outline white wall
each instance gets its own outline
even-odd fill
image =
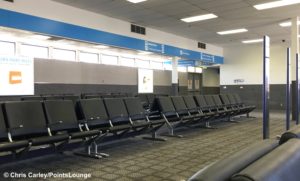
[[[185,38],[172,34],[164,32],[150,28],[147,28],[147,35],[145,36],[130,32],[130,23],[128,22],[112,18],[98,14],[83,10],[73,7],[48,0],[15,0],[15,3],[11,3],[3,1],[0,1],[0,6],[1,8],[23,13],[59,21],[104,31],[118,34],[147,40],[178,47],[192,50],[199,51],[197,47],[197,41]],[[223,48],[219,47],[209,44],[207,44],[207,50],[200,50],[203,52],[223,56]]]
[[[221,65],[220,70],[220,85],[235,85],[234,80],[237,79],[244,79],[244,82],[238,84],[262,84],[263,66],[262,59],[263,53],[262,44],[257,44],[255,45],[242,45],[227,47],[224,48],[224,65]],[[286,84],[286,45],[271,45],[270,57],[270,84]]]

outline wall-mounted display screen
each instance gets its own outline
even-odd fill
[[[153,93],[153,70],[145,69],[139,69],[138,72],[138,93]]]
[[[34,63],[33,58],[22,57],[8,56],[0,56],[0,95],[3,96],[24,95],[34,95]]]

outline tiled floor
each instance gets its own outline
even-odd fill
[[[83,173],[92,175],[86,180],[119,180],[125,181],[129,180],[146,181],[156,181],[167,180],[178,181],[185,180],[198,170],[215,161],[233,153],[253,143],[262,139],[262,121],[260,113],[255,113],[256,119],[244,120],[237,124],[233,123],[218,123],[216,126],[220,128],[211,130],[199,128],[189,128],[181,131],[180,134],[184,134],[184,138],[168,138],[168,142],[154,142],[145,140],[138,138],[134,138],[110,145],[104,147],[104,151],[112,155],[108,158],[99,160],[75,156],[69,152],[62,155],[51,155],[24,161],[2,165],[0,168],[0,180],[5,180],[2,176],[4,172],[24,173],[28,178],[28,173],[46,173],[50,172],[57,173]],[[272,113],[270,125],[271,127],[271,137],[275,137],[278,134],[284,132],[284,115],[281,113]],[[53,177],[46,180],[82,180],[82,178],[55,178]],[[41,180],[41,178],[31,179],[34,180]]]

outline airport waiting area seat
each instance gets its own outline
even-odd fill
[[[161,128],[161,127],[165,125],[165,121],[162,119],[160,115],[154,114],[151,112],[144,110],[143,106],[139,98],[135,97],[136,98],[124,98],[124,102],[127,108],[128,114],[132,122],[145,122],[149,123],[150,127],[148,129],[149,131],[152,135],[152,137],[144,137],[144,139],[156,140],[161,141],[165,141],[165,139],[157,137],[157,130]]]
[[[232,181],[272,181],[299,180],[300,176],[298,169],[300,165],[300,127],[297,127],[287,131],[281,135],[279,140],[275,139],[267,139],[252,145],[231,155],[226,158],[217,161],[207,166],[200,170],[188,179],[190,181],[221,181],[225,180]]]
[[[7,127],[5,122],[3,113],[2,109],[2,105],[1,104],[0,119],[0,152],[9,152],[16,153],[19,149],[23,149],[29,146],[29,141],[27,140],[22,140],[18,141],[12,140],[12,138],[8,136]]]
[[[45,145],[56,146],[55,143],[63,142],[68,140],[69,136],[65,134],[61,134],[53,135],[49,132],[47,123],[45,118],[43,109],[41,101],[18,101],[14,102],[8,102],[3,104],[7,122],[7,126],[12,140],[26,140],[30,143],[27,149],[30,149],[30,147],[35,146]]]

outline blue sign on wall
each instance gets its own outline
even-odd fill
[[[210,54],[202,53],[201,60],[202,60],[206,62],[214,62],[214,56]]]
[[[52,20],[34,16],[16,12],[3,9],[0,8],[0,26],[8,27],[13,28],[49,35],[63,37],[77,40],[99,44],[103,44],[117,47],[137,50],[154,52],[169,56],[176,56],[181,57],[186,59],[201,60],[213,63],[223,64],[223,57],[203,53],[191,50],[184,49],[168,45],[165,45],[153,42],[135,38],[125,36],[93,29],[75,25]]]
[[[157,53],[163,54],[165,53],[164,48],[165,50],[164,45],[148,41],[145,41],[145,51],[149,51]]]

